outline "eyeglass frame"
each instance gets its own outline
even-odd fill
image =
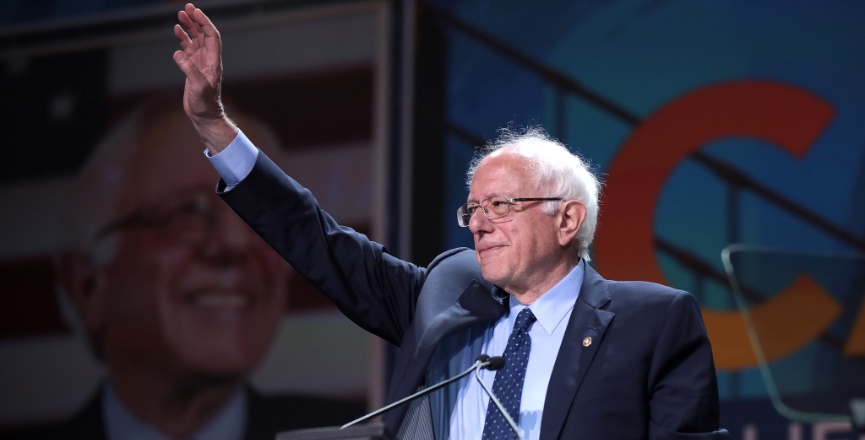
[[[215,201],[210,197],[214,197],[212,189],[194,188],[193,189],[172,194],[161,200],[138,209],[129,214],[112,221],[97,230],[95,239],[98,243],[111,235],[124,230],[133,229],[147,229],[156,230],[163,229],[175,222],[181,220],[184,215],[200,216],[204,223],[205,228],[210,228],[217,221],[215,215]],[[174,202],[183,202],[174,207],[168,208]],[[200,239],[186,240],[192,243],[200,241]],[[194,211],[188,211],[191,206]],[[203,232],[202,237],[207,234]]]
[[[485,198],[479,202],[468,202],[459,206],[456,213],[459,227],[468,227],[472,217],[479,207],[486,218],[491,221],[498,220],[508,216],[511,211],[511,206],[520,202],[543,201],[560,201],[565,200],[561,197],[530,197],[512,198],[501,195],[496,195]],[[491,218],[488,213],[488,210],[482,205],[489,200],[498,197],[502,197],[507,204],[507,212],[500,216]],[[468,210],[469,205],[477,205],[474,211],[469,214]]]

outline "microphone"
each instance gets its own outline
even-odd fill
[[[453,382],[462,378],[474,371],[486,368],[494,370],[504,367],[504,359],[501,357],[491,357],[485,354],[482,354],[477,357],[475,362],[470,368],[459,374],[434,385],[426,388],[377,410],[350,422],[342,426],[340,430],[347,428],[358,423],[369,419],[385,412],[395,407],[408,402],[416,398],[430,393]]]
[[[509,425],[516,435],[518,440],[523,440],[522,434],[515,422],[492,391],[489,388],[480,377],[479,368],[475,372],[475,376],[498,410],[502,414]],[[485,368],[492,370],[497,370],[503,368],[505,364],[505,359],[502,357],[493,357],[488,360],[490,365]]]
[[[489,365],[484,368],[491,370],[499,370],[505,366],[505,360],[502,356],[498,356],[487,359],[489,360]],[[484,356],[486,355],[481,355]]]

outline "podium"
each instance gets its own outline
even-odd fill
[[[278,433],[274,440],[393,440],[394,436],[390,434],[383,424],[378,423],[363,425],[356,425],[343,429],[339,427],[330,427],[295,430]]]
[[[735,300],[746,325],[750,341],[773,405],[780,414],[791,420],[810,423],[822,421],[848,421],[858,431],[865,432],[865,316],[865,254],[846,252],[784,249],[734,243],[723,250],[722,259]]]

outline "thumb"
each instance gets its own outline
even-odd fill
[[[176,50],[173,55],[173,59],[182,72],[190,79],[195,79],[192,77],[196,75],[201,75],[197,68],[196,64],[181,50]]]
[[[194,60],[181,50],[176,50],[173,56],[173,59],[180,69],[186,76],[187,81],[187,86],[194,90],[202,93],[206,93],[215,89],[214,85],[209,82],[207,78],[194,61]]]

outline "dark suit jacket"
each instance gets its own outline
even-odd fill
[[[247,424],[244,439],[249,440],[273,440],[277,433],[289,430],[336,425],[341,425],[363,415],[365,409],[363,404],[311,396],[295,395],[264,396],[248,388]],[[102,394],[101,389],[79,413],[68,420],[58,424],[34,429],[11,435],[6,440],[106,440],[106,434],[102,412]]]
[[[607,281],[587,265],[585,278],[551,376],[541,424],[541,439],[691,439],[726,438],[726,431],[718,431],[719,417],[717,386],[711,350],[697,302],[689,293],[650,283]],[[424,269],[394,257],[382,246],[341,225],[320,209],[311,193],[285,174],[262,153],[250,175],[230,191],[224,193],[222,181],[217,189],[230,206],[291,264],[321,290],[355,323],[399,346],[387,395],[388,403],[409,395],[423,385],[428,363],[437,344],[447,335],[471,326],[492,323],[507,310],[495,297],[502,293],[484,281],[472,250],[458,249],[443,253]],[[406,405],[387,413],[382,420],[394,433],[405,420]],[[591,338],[591,344],[583,344],[584,338]]]

